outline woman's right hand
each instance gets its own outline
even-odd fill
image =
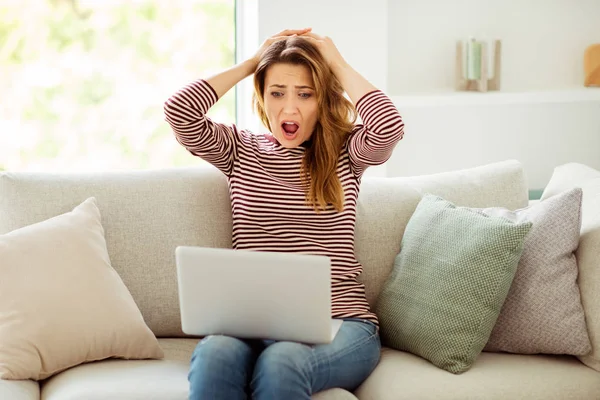
[[[298,36],[310,32],[312,28],[305,28],[294,30],[290,29],[284,30],[266,39],[260,47],[256,53],[251,59],[256,68],[258,65],[259,61],[262,55],[269,46],[274,43],[292,36]]]

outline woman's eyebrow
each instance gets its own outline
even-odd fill
[[[295,88],[298,89],[309,89],[314,90],[314,88],[310,86],[306,85],[296,85]],[[268,87],[284,88],[288,88],[287,87],[286,85],[278,84],[273,84]]]

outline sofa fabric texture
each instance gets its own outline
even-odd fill
[[[503,400],[511,399],[528,400],[596,400],[600,398],[600,380],[597,372],[581,363],[575,357],[535,355],[520,355],[501,353],[482,353],[471,369],[463,374],[455,375],[438,368],[426,360],[412,354],[384,348],[382,352],[382,358],[377,368],[355,393],[358,398],[364,400]]]
[[[147,324],[157,337],[183,337],[180,320],[175,261],[175,248],[180,245],[231,248],[231,210],[226,179],[221,172],[211,167],[201,168],[178,168],[153,171],[140,171],[72,174],[2,173],[0,179],[0,234],[70,211],[88,197],[95,197],[100,210],[111,262],[134,298]],[[527,206],[528,198],[522,165],[513,159],[493,164],[417,178],[364,178],[358,200],[355,242],[356,255],[364,270],[360,278],[365,285],[369,302],[373,306],[383,283],[391,271],[405,227],[421,198],[423,192],[439,195],[460,205],[475,207],[505,206],[513,209]]]
[[[0,234],[68,212],[88,198],[94,196],[100,211],[111,263],[129,290],[149,327],[156,336],[166,357],[156,360],[105,360],[77,366],[40,382],[0,380],[0,397],[18,400],[37,400],[41,398],[69,400],[95,397],[94,390],[111,398],[117,391],[121,400],[138,399],[166,400],[186,398],[188,361],[198,339],[183,337],[180,326],[174,249],[179,245],[218,247],[231,247],[231,213],[225,177],[217,169],[200,167],[150,171],[62,174],[0,172]],[[352,394],[338,389],[317,394],[313,398],[324,400],[361,399],[383,400],[390,399],[497,399],[516,398],[560,400],[569,399],[596,399],[600,389],[599,374],[574,357],[553,355],[523,355],[482,352],[467,373],[455,375],[437,367],[427,360],[410,353],[384,348],[380,364],[362,386]],[[424,194],[432,193],[460,206],[480,208],[499,207],[515,210],[528,206],[528,191],[523,167],[519,162],[512,160],[461,170],[415,177],[363,178],[357,208],[356,253],[365,270],[359,279],[365,284],[369,301],[374,306],[383,285],[393,268],[395,258],[401,249],[401,240],[407,224]],[[598,350],[594,315],[600,315],[597,282],[590,281],[598,270],[598,247],[594,247],[593,235],[598,206],[588,185],[583,191],[582,212],[582,244],[576,254],[578,259],[587,260],[578,277],[584,309],[594,351]]]
[[[164,360],[139,360],[133,361],[109,360],[83,365],[51,378],[43,384],[41,394],[42,400],[73,400],[77,399],[94,400],[119,399],[134,400],[188,400],[188,385],[187,376],[189,368],[189,361],[198,339],[158,339],[165,354]],[[350,400],[357,398],[350,393],[341,389],[332,389],[313,395],[314,400]]]

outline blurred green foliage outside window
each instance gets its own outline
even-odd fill
[[[233,65],[235,56],[235,0],[173,0],[169,1],[81,0],[0,0],[0,168],[7,170],[70,171],[125,169],[146,169],[198,165],[203,161],[192,156],[178,144],[164,118],[163,103],[173,92],[189,82]],[[235,123],[235,92],[231,91],[210,110],[209,115],[222,122]]]

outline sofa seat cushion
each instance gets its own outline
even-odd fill
[[[31,380],[8,380],[0,379],[0,399],[5,400],[40,400],[40,390],[38,382]]]
[[[194,339],[158,339],[165,356],[163,360],[124,360],[114,359],[84,364],[65,371],[43,382],[41,386],[41,398],[47,400],[67,400],[86,399],[90,400],[113,399],[183,400],[187,399],[187,378],[190,356],[198,341]]]
[[[577,358],[570,356],[536,355],[521,355],[502,353],[482,353],[478,358],[470,370],[460,375],[455,375],[438,368],[426,360],[411,354],[390,349],[384,347],[380,363],[371,375],[355,393],[359,399],[378,400],[439,400],[491,400],[524,399],[532,400],[597,399],[600,392],[600,374],[582,363]]]
[[[114,359],[84,364],[65,371],[43,382],[41,388],[41,400],[103,400],[107,399],[124,400],[188,400],[188,382],[187,378],[191,356],[199,340],[193,339],[170,338],[158,340],[166,356],[161,360],[126,360]],[[353,400],[357,398],[345,390],[337,389],[332,389],[313,396],[315,400]],[[14,397],[0,397],[0,399],[13,399]],[[3,388],[0,384],[0,394]],[[29,400],[29,396],[22,399]]]

